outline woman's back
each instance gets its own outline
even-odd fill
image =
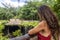
[[[44,21],[44,25],[42,24],[44,26],[43,30],[42,30],[37,34],[38,38],[38,40],[51,40],[51,33],[46,22],[47,21]]]

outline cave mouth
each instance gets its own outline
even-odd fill
[[[5,25],[5,28],[1,31],[3,31],[3,34],[4,36],[8,34],[11,34],[17,30],[20,30],[20,27],[16,25],[11,26],[13,25]]]

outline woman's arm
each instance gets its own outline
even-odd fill
[[[29,35],[33,35],[39,32],[43,29],[44,29],[44,21],[43,21],[41,22],[37,25],[37,26],[30,30],[28,32]]]

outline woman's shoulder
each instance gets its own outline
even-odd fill
[[[41,20],[43,21],[40,21],[38,25],[45,26],[47,24],[45,20]]]
[[[46,22],[47,21],[43,20],[38,23],[40,24],[45,24]]]

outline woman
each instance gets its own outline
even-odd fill
[[[49,7],[45,5],[43,5],[38,8],[38,13],[39,17],[41,20],[37,26],[32,29],[28,31],[28,33],[23,36],[18,38],[14,38],[13,40],[16,40],[14,39],[18,40],[18,39],[21,40],[26,40],[36,34],[38,38],[38,40],[51,40],[52,36],[54,39],[55,40],[59,40],[59,25],[57,19]],[[20,38],[21,39],[19,39],[19,38]],[[26,39],[24,39],[24,38],[25,38]]]
[[[30,35],[37,34],[38,38],[38,40],[51,40],[52,36],[55,40],[59,40],[59,25],[57,19],[49,7],[45,5],[40,6],[38,9],[38,14],[40,19],[41,17],[41,22],[34,28],[29,31],[28,34]]]

